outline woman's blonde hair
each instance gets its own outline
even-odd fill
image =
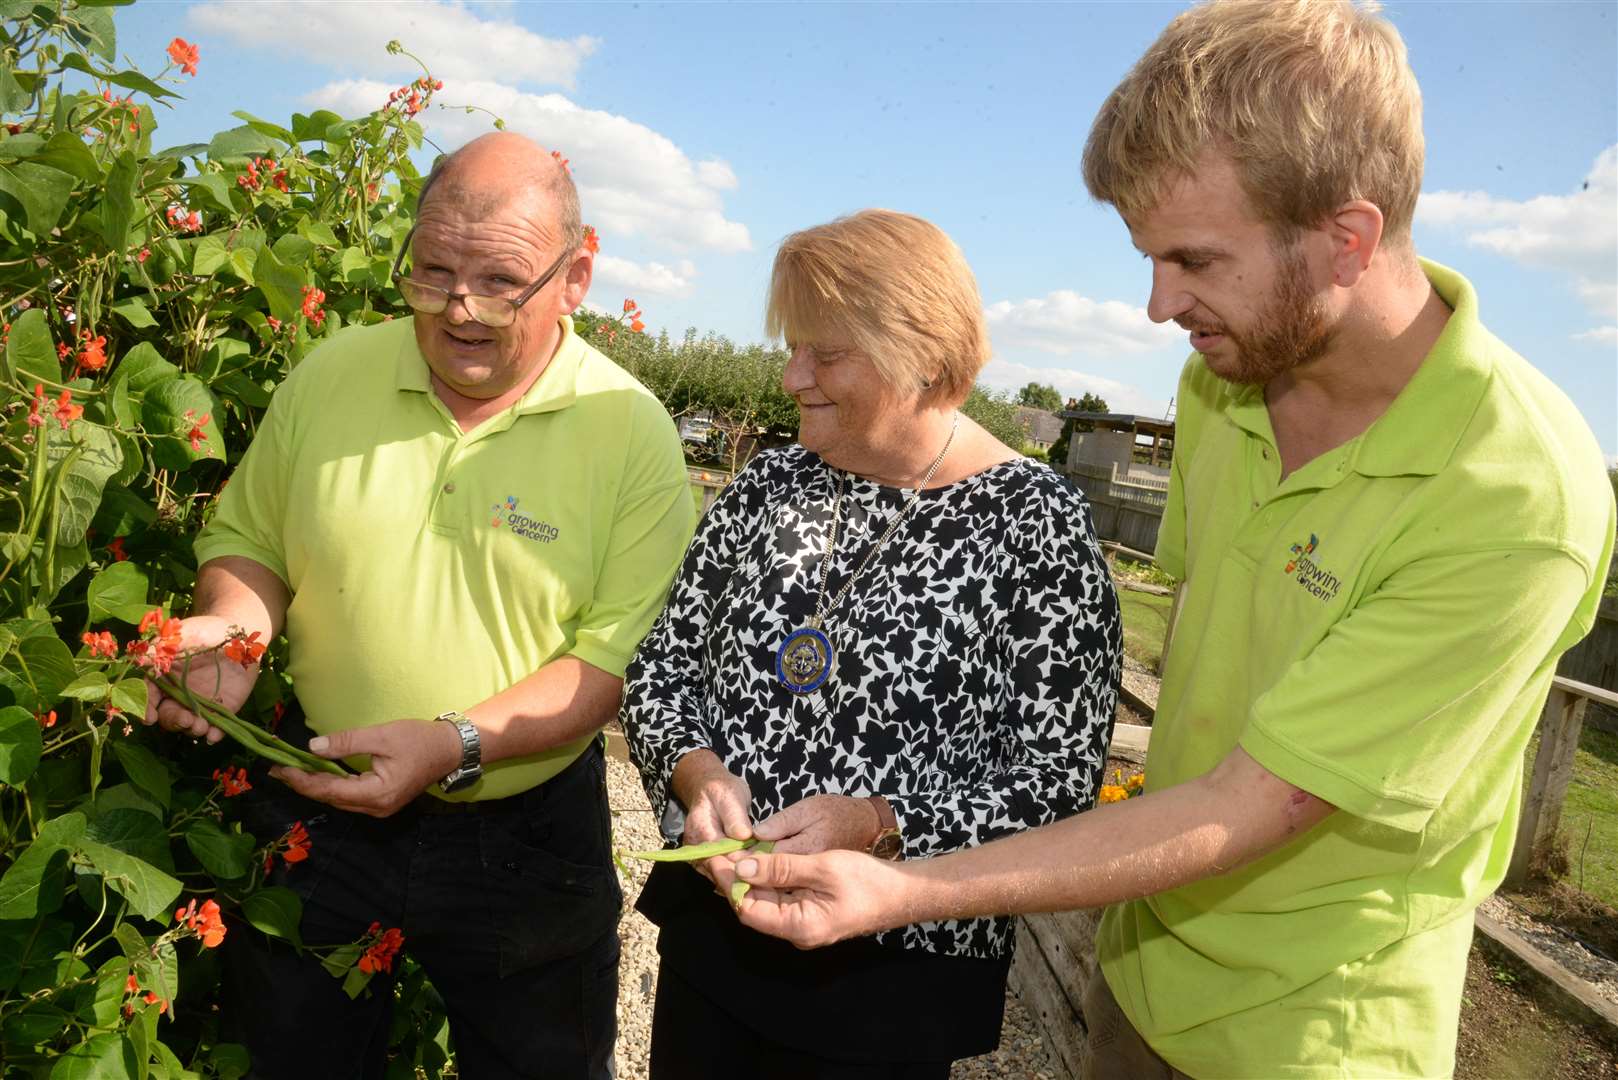
[[[1399,34],[1371,2],[1356,4],[1340,0],[1213,0],[1176,16],[1101,107],[1084,151],[1083,173],[1092,197],[1114,205],[1127,220],[1150,211],[1176,179],[1194,174],[1199,157],[1211,148],[1235,161],[1244,188],[1261,216],[1283,236],[1318,226],[1347,201],[1363,198],[1380,208],[1386,239],[1406,247],[1422,176],[1424,154],[1420,93]]]
[[[789,343],[851,347],[869,358],[887,383],[894,388],[924,386],[926,399],[954,405],[965,399],[991,350],[977,284],[959,248],[943,231],[921,218],[889,210],[869,209],[789,235],[782,243],[774,259],[766,313],[766,332]]]

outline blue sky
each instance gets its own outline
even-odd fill
[[[773,249],[786,233],[868,205],[920,213],[955,237],[977,273],[996,349],[983,381],[1012,389],[1033,378],[1072,394],[1097,391],[1117,410],[1162,414],[1187,351],[1184,334],[1145,319],[1147,272],[1113,211],[1089,202],[1077,172],[1084,137],[1100,102],[1181,4],[647,4],[166,2],[145,0],[119,12],[120,51],[152,71],[175,34],[201,46],[201,67],[172,113],[159,113],[158,144],[204,141],[240,108],[274,121],[321,106],[352,116],[375,107],[413,73],[382,47],[396,37],[447,83],[440,102],[480,104],[571,159],[589,220],[603,236],[593,303],[614,311],[625,295],[639,300],[652,329],[717,331],[739,341],[762,340],[762,301]],[[1419,251],[1464,271],[1478,287],[1485,323],[1560,384],[1581,407],[1608,456],[1618,453],[1618,6],[1611,3],[1393,3],[1384,8],[1404,36],[1426,100],[1427,170],[1415,234]],[[447,150],[488,128],[488,117],[449,110],[423,114],[430,136]]]

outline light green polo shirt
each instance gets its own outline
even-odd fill
[[[1615,506],[1599,449],[1580,413],[1557,388],[1481,326],[1474,289],[1456,272],[1424,262],[1425,273],[1454,312],[1423,365],[1383,416],[1357,438],[1315,459],[1284,480],[1261,388],[1224,383],[1194,354],[1180,382],[1174,467],[1156,560],[1187,587],[1162,686],[1146,771],[1148,791],[1205,775],[1238,744],[1274,774],[1340,808],[1302,838],[1237,871],[1107,910],[1097,942],[1103,971],[1123,1010],[1157,1053],[1192,1077],[1434,1077],[1451,1075],[1472,911],[1503,877],[1519,811],[1523,758],[1559,655],[1591,628],[1612,548]]]
[[[345,330],[309,354],[281,386],[194,549],[199,562],[228,555],[249,557],[279,575],[293,593],[286,624],[292,679],[312,731],[323,733],[471,707],[568,654],[619,677],[660,609],[693,528],[695,513],[677,432],[662,405],[635,380],[576,336],[564,317],[562,341],[544,373],[513,407],[464,434],[434,392],[409,319]],[[559,772],[587,746],[588,738],[537,755],[491,763],[480,782],[454,798],[493,799],[523,791]]]

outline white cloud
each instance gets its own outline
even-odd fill
[[[1112,412],[1159,417],[1167,414],[1168,400],[1157,397],[1133,385],[1072,369],[1039,367],[1019,363],[996,356],[985,367],[979,377],[980,381],[1000,389],[1015,391],[1031,381],[1055,387],[1064,398],[1080,398],[1086,393],[1093,393],[1103,398]]]
[[[603,254],[594,259],[594,285],[616,287],[626,290],[631,296],[637,293],[646,293],[676,297],[691,296],[694,278],[697,274],[697,267],[690,260],[681,260],[674,268],[655,261],[642,263]]]
[[[1183,338],[1183,333],[1172,324],[1154,324],[1143,309],[1118,301],[1095,301],[1070,290],[1057,290],[1045,296],[1017,301],[1001,301],[988,306],[984,311],[996,347],[1024,347],[1059,355],[1081,352],[1104,354],[1137,353],[1169,346]]]
[[[1577,341],[1587,341],[1599,344],[1618,345],[1618,327],[1609,325],[1590,329],[1573,335],[1573,339]]]
[[[571,160],[586,220],[595,226],[609,252],[618,237],[641,237],[679,252],[701,249],[730,253],[752,250],[748,227],[725,217],[721,191],[736,187],[735,173],[722,161],[695,162],[670,139],[635,121],[603,111],[583,108],[561,94],[531,94],[503,84],[476,81],[459,84],[454,100],[480,105],[505,120],[508,128],[559,150]],[[371,80],[346,80],[325,85],[305,98],[306,103],[352,116],[365,113],[383,104],[391,86]],[[488,114],[434,108],[418,116],[438,143],[449,150],[491,129]]]
[[[1607,317],[1618,316],[1618,144],[1603,150],[1579,189],[1567,195],[1542,195],[1522,201],[1494,197],[1482,191],[1423,193],[1417,205],[1417,220],[1430,227],[1464,230],[1468,243],[1529,265],[1560,270],[1573,275],[1581,299],[1592,310]]]
[[[566,40],[542,37],[506,17],[482,18],[464,4],[431,0],[343,3],[303,0],[256,0],[252,3],[203,3],[189,8],[190,25],[199,33],[218,33],[247,48],[274,50],[342,70],[375,77],[395,76],[403,82],[420,74],[418,65],[408,57],[388,55],[384,46],[395,38],[428,65],[435,77],[453,82],[485,78],[494,70],[512,82],[573,87],[581,62],[595,51],[598,40],[584,35]],[[500,7],[478,5],[494,16]]]

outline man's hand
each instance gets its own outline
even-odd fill
[[[234,713],[245,703],[259,674],[259,664],[246,666],[226,658],[217,648],[231,632],[232,624],[224,618],[204,615],[181,620],[181,655],[197,654],[175,664],[169,677],[182,682],[196,695],[216,702]],[[211,744],[222,740],[224,733],[175,699],[168,697],[153,681],[147,680],[147,706],[143,722],[148,725],[155,723],[169,731],[206,739]]]
[[[453,724],[410,719],[339,732],[310,740],[309,749],[320,756],[335,759],[357,755],[370,755],[370,769],[359,776],[339,777],[281,766],[271,769],[269,773],[304,796],[327,803],[339,809],[379,817],[389,817],[457,767],[461,760],[461,741]]]
[[[806,798],[785,808],[755,826],[754,835],[762,840],[774,841],[776,853],[809,854],[836,849],[866,852],[880,830],[880,820],[869,800],[840,795],[822,794]]]
[[[688,846],[724,838],[749,839],[754,835],[750,814],[751,795],[747,783],[727,770],[716,754],[706,749],[690,752],[681,757],[671,779],[671,787],[686,811],[686,825],[681,841]],[[692,866],[711,880],[722,894],[727,895],[734,876],[732,859],[717,857]]]
[[[746,854],[735,863],[736,876],[752,885],[737,910],[743,924],[761,932],[786,939],[800,948],[820,947],[849,938],[867,935],[909,921],[903,914],[908,905],[910,879],[900,866],[848,851],[829,851],[816,855]]]

